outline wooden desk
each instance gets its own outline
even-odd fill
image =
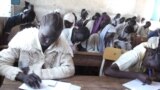
[[[88,52],[78,52],[74,53],[73,61],[74,61],[76,73],[74,74],[79,75],[98,75],[99,73],[100,66],[102,61],[102,54],[98,53]]]
[[[125,90],[125,89],[122,85],[122,84],[127,82],[130,80],[125,79],[121,79],[108,77],[102,76],[104,77],[94,76],[76,76],[66,79],[61,80],[61,81],[68,82],[72,83],[73,84],[81,86],[81,90]],[[21,84],[20,82],[12,81],[5,79],[4,83],[0,89],[1,90],[18,90],[18,88]]]
[[[80,66],[87,66],[100,67],[102,60],[102,54],[98,53],[88,52],[76,52],[75,54],[74,52],[74,57],[73,58],[75,65]]]

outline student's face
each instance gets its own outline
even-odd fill
[[[147,59],[143,61],[142,65],[146,66],[145,67],[154,69],[158,71],[160,71],[159,65],[157,61],[153,59]]]
[[[81,15],[82,18],[85,19],[87,18],[88,14],[87,12],[82,12]]]
[[[39,35],[39,39],[42,46],[46,46],[47,47],[51,45],[51,44],[57,40],[60,35],[62,30],[54,30],[56,29],[52,26],[47,25],[45,26],[41,26],[40,28]]]
[[[66,20],[64,22],[65,28],[71,28],[73,24],[73,23],[70,22]]]

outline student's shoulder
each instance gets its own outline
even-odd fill
[[[56,47],[58,52],[69,53],[73,56],[73,53],[71,48],[69,44],[69,43],[64,35],[60,35],[60,36],[56,43]]]

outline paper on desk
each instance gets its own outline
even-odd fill
[[[123,84],[124,87],[125,85],[125,87],[130,89],[133,90],[160,90],[160,82],[155,82],[153,81],[151,85],[147,85],[149,84],[143,85],[143,84],[140,80],[136,79],[134,80],[133,80]]]
[[[20,89],[29,90],[70,90],[70,88],[72,84],[70,83],[63,82],[52,80],[42,80],[41,88],[39,89],[34,89],[25,84],[23,84],[19,87]],[[52,86],[49,86],[50,85]],[[54,87],[53,88],[53,86],[54,86]]]

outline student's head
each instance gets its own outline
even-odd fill
[[[152,57],[153,56],[149,57],[150,55],[145,59],[143,61],[142,65],[146,67],[146,68],[150,68],[154,69],[158,71],[160,71],[160,61],[159,57],[160,59],[160,54],[156,54],[159,56],[155,57],[154,56]],[[151,53],[154,54],[159,52],[154,52],[156,53]],[[154,57],[154,58],[153,59],[153,57]],[[156,60],[156,58],[157,58],[157,59]]]
[[[136,16],[132,16],[134,17],[130,18],[136,21],[137,17]]]
[[[60,35],[63,28],[63,21],[61,16],[59,12],[58,14],[57,12],[55,13],[51,13],[44,16],[43,16],[41,21],[40,21],[39,36],[40,44],[43,46],[47,47],[49,46],[58,39]]]
[[[34,11],[34,6],[32,5],[28,5],[28,8],[23,10],[22,15],[22,22],[24,23],[28,23],[33,21],[34,20],[36,15]]]
[[[95,20],[99,18],[100,17],[100,13],[97,12],[97,14],[96,12],[94,16],[93,14],[92,20]]]
[[[136,21],[132,19],[130,19],[128,23],[128,25],[133,26],[137,25],[136,24]]]
[[[125,17],[121,17],[123,18],[120,18],[119,23],[123,23],[125,21]]]
[[[88,39],[90,35],[89,29],[86,27],[79,27],[81,28],[76,29],[78,28],[74,28],[72,34],[71,41],[74,43],[82,42]]]
[[[142,24],[145,20],[145,18],[142,18],[141,20]]]
[[[114,18],[115,19],[116,19],[120,18],[121,14],[119,13],[118,12]]]
[[[125,21],[125,22],[129,22],[131,19],[132,18],[127,18]]]
[[[64,22],[64,27],[67,28],[72,28],[70,27],[74,26],[75,22],[75,17],[73,13],[69,13],[65,14],[63,18]]]
[[[124,32],[129,33],[127,34],[134,33],[134,27],[132,26],[126,26],[124,30]]]
[[[87,9],[82,9],[81,12],[81,18],[85,20],[87,18],[88,14],[89,13],[85,10]]]
[[[144,28],[149,28],[151,26],[151,22],[149,21],[148,20],[144,26]]]

